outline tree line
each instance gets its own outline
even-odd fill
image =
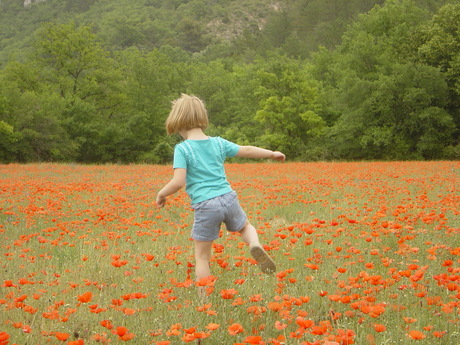
[[[431,9],[409,0],[388,0],[353,19],[340,36],[310,50],[305,34],[307,29],[296,24],[307,21],[309,1],[297,1],[295,6],[271,16],[262,31],[247,30],[230,42],[223,41],[207,44],[204,36],[194,31],[193,25],[183,28],[192,43],[202,40],[201,45],[165,44],[147,48],[131,44],[114,49],[90,24],[81,24],[71,20],[62,23],[50,22],[41,27],[27,56],[5,62],[0,71],[0,162],[67,161],[86,163],[129,162],[166,163],[171,159],[174,145],[181,139],[165,135],[164,124],[172,101],[182,93],[196,94],[206,102],[211,124],[207,134],[221,136],[240,144],[251,144],[285,152],[290,160],[424,160],[460,158],[459,132],[460,124],[460,3],[452,0],[439,8]],[[150,0],[152,6],[161,1]]]

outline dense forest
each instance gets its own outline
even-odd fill
[[[431,160],[460,159],[460,0],[288,0],[282,1],[256,0],[44,0],[30,3],[19,0],[0,0],[0,163],[46,161],[92,163],[165,163],[171,160],[173,147],[181,138],[166,135],[164,125],[172,101],[183,93],[195,94],[206,102],[211,124],[207,135],[219,135],[240,144],[251,144],[285,152],[289,160]]]

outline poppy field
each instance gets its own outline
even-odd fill
[[[169,198],[165,207],[160,209],[155,206],[156,193],[173,176],[171,167],[148,165],[114,165],[92,166],[60,164],[1,165],[0,174],[0,345],[80,344],[315,344],[319,345],[442,344],[460,344],[460,162],[362,162],[358,163],[233,163],[226,165],[227,175],[264,247],[277,263],[277,271],[271,275],[261,273],[238,234],[228,234],[223,226],[220,238],[214,243],[210,277],[195,282],[193,243],[189,238],[194,212],[184,190]],[[196,291],[203,286],[208,296],[201,300]]]

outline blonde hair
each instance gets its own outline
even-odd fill
[[[194,128],[200,128],[204,130],[208,127],[208,118],[207,111],[203,102],[198,97],[182,94],[181,97],[172,102],[172,108],[167,119],[165,124],[167,133],[172,134],[178,133],[182,130],[188,130]]]

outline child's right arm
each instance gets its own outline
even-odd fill
[[[284,154],[278,151],[273,151],[254,146],[240,146],[240,148],[237,154],[236,153],[236,157],[253,158],[259,158],[263,159],[264,158],[271,159],[284,162],[285,158]]]
[[[158,193],[156,200],[156,202],[159,207],[163,207],[165,204],[167,196],[175,193],[185,186],[186,182],[186,169],[179,168],[174,169],[174,173],[173,177]]]

